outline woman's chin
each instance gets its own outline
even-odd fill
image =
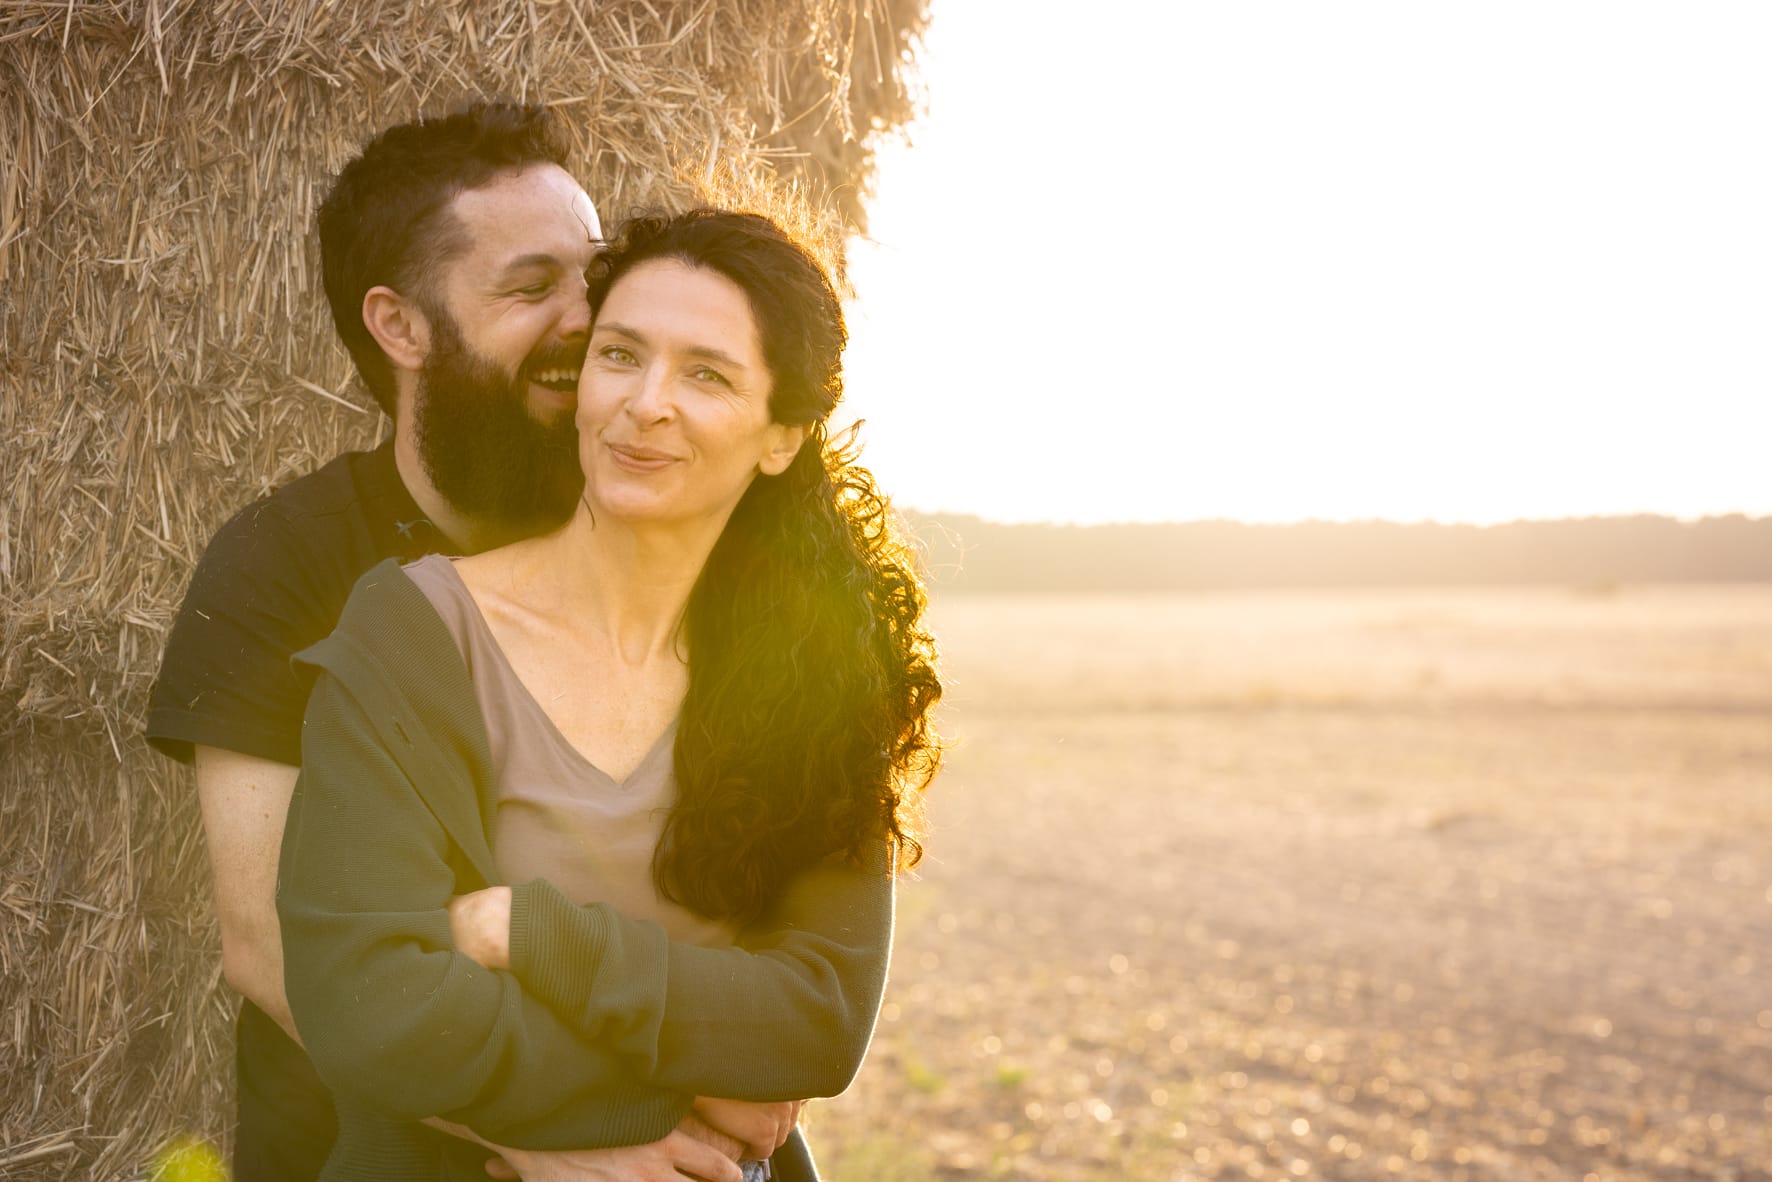
[[[671,498],[650,494],[643,490],[618,489],[595,495],[587,495],[586,502],[598,522],[606,520],[636,527],[670,524],[681,520],[686,516],[672,502]]]

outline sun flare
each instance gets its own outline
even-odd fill
[[[884,146],[869,240],[853,249],[852,410],[868,420],[869,459],[905,505],[1013,520],[1361,519],[1470,521],[1651,512],[1677,516],[1772,511],[1758,442],[1772,435],[1772,353],[1763,348],[1772,257],[1772,157],[1742,148],[1767,136],[1772,87],[1760,50],[1772,37],[1772,10],[1741,3],[1691,8],[1500,4],[1478,10],[1399,4],[1157,7],[1118,0],[1092,13],[1091,27],[1140,28],[1137,38],[1092,37],[1053,5],[939,4],[923,61],[929,109],[906,145]]]

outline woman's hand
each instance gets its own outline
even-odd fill
[[[685,1178],[714,1182],[743,1182],[742,1172],[731,1158],[691,1134],[686,1127],[695,1118],[691,1116],[676,1130],[659,1141],[647,1145],[599,1150],[537,1151],[502,1149],[503,1158],[487,1162],[486,1173],[496,1179],[520,1179],[524,1182],[684,1182]]]
[[[509,970],[509,945],[512,892],[508,886],[494,886],[452,898],[447,905],[453,939],[458,950],[489,970]]]
[[[758,1103],[698,1096],[693,1103],[693,1115],[698,1116],[716,1131],[743,1143],[745,1159],[768,1159],[786,1141],[796,1124],[804,1101]]]

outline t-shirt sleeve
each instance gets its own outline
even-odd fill
[[[264,499],[242,510],[216,533],[199,563],[173,627],[150,700],[146,737],[158,751],[189,763],[198,744],[299,766],[301,726],[309,684],[291,668],[291,654],[327,636],[336,621],[340,599],[315,582],[325,566],[304,554],[300,533],[274,503]]]

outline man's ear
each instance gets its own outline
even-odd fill
[[[767,450],[759,464],[761,474],[772,476],[781,474],[791,464],[807,437],[808,431],[806,425],[791,425],[771,423],[769,428],[770,434]]]
[[[362,316],[365,326],[396,369],[419,370],[429,354],[431,325],[422,310],[412,301],[389,287],[377,285],[365,293],[362,308]]]

